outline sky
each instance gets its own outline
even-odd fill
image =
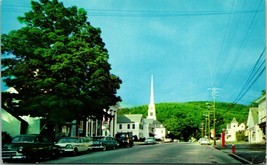
[[[92,26],[101,29],[101,35],[109,54],[109,62],[112,68],[111,73],[118,75],[123,82],[117,94],[122,98],[121,107],[129,107],[149,104],[150,98],[150,81],[153,74],[154,82],[154,103],[169,102],[212,101],[215,97],[216,101],[243,104],[247,105],[261,96],[261,92],[266,88],[265,54],[266,37],[265,0],[175,0],[92,0],[88,1],[80,0],[60,0],[66,7],[75,6],[86,9],[88,20]],[[17,17],[30,10],[30,0],[1,0],[2,16],[1,32],[6,34],[11,30],[15,30],[24,26],[17,21]],[[2,90],[8,89],[4,83],[1,84]]]

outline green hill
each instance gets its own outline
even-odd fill
[[[208,109],[206,102],[187,102],[183,103],[161,103],[155,104],[156,110],[157,120],[161,122],[174,137],[183,140],[187,140],[191,137],[197,138],[201,137],[204,131],[203,130],[205,127],[205,122],[207,130],[208,130],[208,114],[210,114],[210,128],[213,129],[214,110],[212,101],[209,103],[210,107]],[[216,120],[216,133],[221,133],[223,128],[226,128],[226,125],[231,122],[234,116],[239,123],[244,122],[246,124],[249,108],[250,107],[242,105],[220,102],[216,102],[215,108]],[[143,114],[145,118],[147,115],[148,105],[138,106],[139,107],[127,108],[122,109],[117,113],[122,114]]]

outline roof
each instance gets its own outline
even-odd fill
[[[118,115],[117,120],[118,123],[130,123],[137,122],[141,122],[143,115],[141,114],[125,114],[123,115]]]
[[[255,102],[258,104],[266,100],[266,94],[262,95],[259,99],[258,98]]]
[[[15,88],[12,87],[8,88],[5,92],[7,93],[18,94],[18,92]]]
[[[232,123],[238,123],[235,117],[234,117],[231,122]]]
[[[258,123],[258,108],[254,107],[249,109],[249,113],[247,121],[247,126],[250,127],[254,127],[254,125]]]

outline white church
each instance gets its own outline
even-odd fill
[[[143,138],[154,137],[157,139],[164,140],[166,133],[167,132],[165,127],[158,121],[157,120],[156,113],[156,109],[154,101],[154,94],[153,79],[153,75],[151,75],[151,85],[150,102],[148,108],[148,114],[146,118],[145,117],[144,119],[142,114],[130,114],[118,115],[117,122],[117,132],[132,132],[134,136],[135,135],[136,135],[138,139]]]

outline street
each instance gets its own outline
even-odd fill
[[[211,146],[207,146],[201,145],[197,143],[162,143],[164,144],[148,145],[136,145],[131,148],[122,148],[115,150],[103,151],[91,152],[87,154],[78,155],[78,156],[61,157],[55,160],[49,160],[40,163],[62,163],[66,164],[92,163],[145,163],[203,163],[207,164],[228,163],[242,163],[237,160],[231,157],[227,154],[216,149]]]

